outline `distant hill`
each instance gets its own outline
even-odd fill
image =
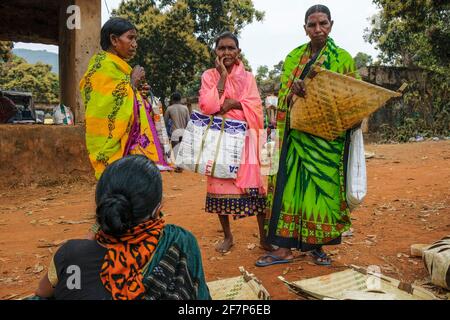
[[[13,49],[13,53],[18,56],[26,60],[28,63],[33,64],[40,62],[51,65],[52,67],[52,72],[59,74],[59,63],[58,54],[44,50],[40,50],[18,49]]]

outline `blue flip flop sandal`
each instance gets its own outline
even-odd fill
[[[280,257],[273,254],[267,254],[258,259],[258,260],[255,264],[255,266],[259,267],[263,267],[272,265],[279,264],[289,263],[293,261],[293,259],[286,259],[280,258]],[[260,260],[264,260],[267,258],[271,258],[274,260],[270,261],[262,261]]]
[[[330,266],[331,264],[331,259],[325,252],[321,251],[314,250],[312,251],[311,252],[311,256],[313,257],[315,265]]]

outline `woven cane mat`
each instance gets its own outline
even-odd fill
[[[305,85],[307,90],[307,94],[306,98],[294,97],[291,113],[291,128],[312,134],[329,140],[333,140],[343,132],[355,125],[384,105],[390,98],[402,96],[401,94],[354,78],[326,70],[316,65],[313,71],[314,77],[305,79]]]
[[[240,267],[241,276],[220,280],[207,283],[213,300],[270,300],[270,296],[266,289],[262,285],[262,284],[254,275],[249,273],[242,267]]]
[[[317,299],[326,300],[426,300],[434,300],[438,298],[432,293],[421,287],[401,282],[393,278],[377,273],[371,273],[362,268],[355,266],[351,266],[352,268],[344,271],[333,273],[329,275],[298,281],[292,282],[287,281],[282,277],[278,278],[287,285],[291,291],[304,298],[313,300]]]

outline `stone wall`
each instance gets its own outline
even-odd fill
[[[359,70],[359,71],[363,80],[382,87],[395,91],[399,89],[403,83],[411,83],[416,82],[420,90],[424,93],[427,91],[427,80],[429,76],[423,69],[414,69],[402,67],[374,66],[363,68]],[[429,105],[424,105],[422,110],[412,110],[411,106],[407,105],[401,98],[397,98],[390,101],[376,112],[369,117],[367,132],[371,134],[377,134],[382,125],[388,125],[395,128],[402,121],[404,117],[413,116],[413,113],[418,112],[425,115],[428,113],[426,109],[429,108]]]

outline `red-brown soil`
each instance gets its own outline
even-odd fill
[[[450,233],[450,141],[429,142],[395,145],[367,145],[367,151],[375,152],[375,157],[368,160],[368,194],[362,206],[353,213],[354,235],[345,239],[343,244],[327,248],[328,252],[333,254],[333,267],[321,267],[313,265],[308,257],[289,264],[258,268],[254,266],[256,259],[264,253],[258,246],[256,218],[249,218],[231,222],[236,242],[230,253],[225,256],[215,252],[214,243],[222,237],[221,230],[217,217],[204,213],[205,177],[187,172],[181,173],[163,173],[164,185],[164,210],[167,222],[177,224],[191,231],[197,238],[201,248],[207,282],[239,275],[238,267],[243,266],[259,278],[270,293],[273,299],[297,299],[277,277],[282,275],[289,280],[296,280],[323,275],[344,269],[351,264],[362,266],[377,265],[387,275],[409,282],[426,278],[427,273],[420,259],[409,257],[410,245],[416,243],[430,243]],[[52,254],[63,240],[85,236],[91,223],[94,210],[94,183],[78,182],[56,186],[34,185],[27,188],[12,189],[0,188],[0,299],[17,298],[33,293],[39,280],[44,274]]]

